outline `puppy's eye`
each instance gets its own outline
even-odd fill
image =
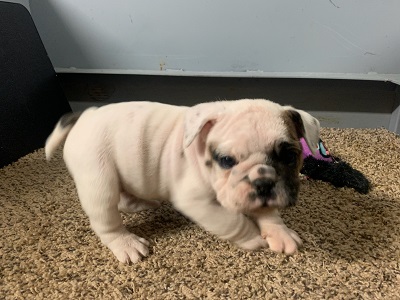
[[[291,145],[287,143],[283,143],[279,152],[279,158],[283,164],[293,167],[297,165],[298,157],[300,155],[298,150],[297,149],[290,146]]]
[[[285,151],[285,152],[281,154],[281,159],[283,163],[289,166],[295,166],[297,162],[297,153],[296,153],[292,151]]]
[[[218,164],[221,168],[226,169],[230,169],[236,165],[237,163],[237,162],[234,157],[222,155],[215,153],[213,153],[213,158]]]
[[[236,160],[232,157],[228,156],[223,156],[219,158],[218,163],[221,167],[222,168],[226,169],[230,169],[231,168],[237,164]]]

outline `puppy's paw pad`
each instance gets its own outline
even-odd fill
[[[266,240],[265,240],[259,235],[252,239],[238,244],[239,247],[246,250],[256,250],[256,249],[268,247]]]
[[[263,231],[262,234],[263,238],[265,238],[271,250],[278,253],[284,253],[288,255],[294,254],[302,243],[300,238],[295,231],[288,228],[284,225],[270,225],[268,229]]]
[[[128,264],[131,263],[135,263],[139,261],[144,257],[148,255],[149,251],[148,247],[149,243],[148,241],[133,234],[126,234],[120,236],[107,245],[120,262]]]

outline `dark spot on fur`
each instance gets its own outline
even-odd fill
[[[296,144],[287,142],[283,142],[277,147],[279,148],[278,153],[278,157],[281,162],[287,166],[295,168],[299,166],[301,158],[301,151],[302,151],[300,146]]]
[[[299,139],[305,135],[305,130],[304,126],[303,121],[300,114],[295,110],[285,110],[283,114],[283,119],[288,128],[288,132],[291,138],[295,139]]]
[[[248,175],[247,175],[243,177],[241,181],[246,181],[244,182],[250,183],[250,179]]]
[[[278,152],[273,160],[273,166],[275,169],[278,177],[280,177],[282,182],[284,186],[283,187],[287,194],[287,205],[292,206],[296,203],[298,196],[300,184],[299,174],[301,166],[302,159],[301,154],[301,150],[287,149],[286,147],[290,147],[289,145],[285,144],[280,153]]]
[[[302,162],[302,150],[300,142],[296,140],[290,142],[286,141],[278,141],[275,145],[274,150],[271,154],[271,160],[273,168],[277,164],[287,168],[287,169],[292,170],[299,172],[301,168]],[[275,167],[276,171],[279,171],[276,169]]]
[[[79,118],[81,116],[82,112],[71,112],[73,113],[68,113],[64,115],[60,118],[60,124],[62,127],[66,127],[75,124]]]
[[[210,168],[211,166],[212,168],[212,161],[211,160],[207,160],[205,163],[206,166]]]
[[[293,175],[291,176],[285,180],[288,194],[288,206],[293,206],[296,204],[299,192],[300,180],[298,176],[299,175]]]
[[[286,197],[284,205],[292,206],[296,203],[298,196],[299,191],[300,183],[299,175],[302,164],[302,152],[300,142],[295,140],[289,142],[287,141],[278,141],[274,147],[274,151],[269,154],[269,156],[271,159],[271,166],[275,169],[277,178],[278,178],[277,184],[277,188],[285,190]]]
[[[255,201],[257,197],[257,193],[254,191],[250,192],[249,191],[248,198],[250,201]]]

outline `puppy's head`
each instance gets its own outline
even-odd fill
[[[299,187],[299,172],[302,166],[302,149],[299,140],[304,137],[311,149],[316,149],[319,138],[319,122],[306,112],[287,106],[282,106],[267,100],[246,100],[224,101],[200,104],[189,109],[186,115],[185,128],[184,147],[195,147],[203,167],[209,175],[210,181],[221,205],[234,211],[248,213],[256,212],[260,210],[294,205],[297,199]]]

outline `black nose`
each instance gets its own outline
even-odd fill
[[[252,184],[256,191],[258,196],[261,197],[267,197],[271,195],[271,191],[275,185],[275,183],[273,180],[266,178],[257,178],[259,179],[254,180]]]

